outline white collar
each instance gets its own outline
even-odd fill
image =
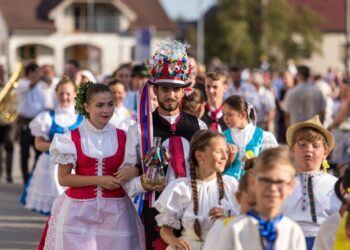
[[[108,122],[105,127],[101,129],[96,128],[95,126],[91,124],[90,120],[85,118],[83,122],[83,127],[87,129],[87,130],[92,132],[95,133],[99,134],[112,131],[113,129],[113,128]]]

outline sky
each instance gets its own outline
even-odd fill
[[[160,0],[160,1],[169,17],[174,20],[180,18],[184,20],[189,21],[197,20],[199,16],[200,12],[202,12],[206,10],[214,4],[216,3],[216,0]]]

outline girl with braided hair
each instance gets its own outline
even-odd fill
[[[160,234],[162,238],[169,246],[167,249],[201,249],[204,243],[207,234],[216,219],[238,213],[238,206],[234,197],[238,184],[234,177],[220,175],[225,169],[228,158],[228,147],[224,136],[216,132],[209,130],[200,130],[195,133],[190,142],[190,153],[189,157],[191,178],[179,178],[169,183],[156,202],[155,208],[161,213],[156,216],[157,224],[161,227]],[[173,230],[183,228],[179,239],[174,235]]]

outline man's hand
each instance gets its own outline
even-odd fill
[[[147,181],[144,174],[140,176],[140,178],[142,186],[146,191],[158,191],[158,192],[163,190],[166,184],[165,181],[162,183],[158,185],[152,185],[149,183]]]
[[[135,167],[131,165],[127,165],[118,170],[118,172],[114,173],[113,174],[119,183],[123,184],[130,181],[132,179],[138,176],[139,174],[139,170]]]

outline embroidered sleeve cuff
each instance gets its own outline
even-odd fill
[[[177,230],[181,229],[181,225],[180,220],[179,220],[172,216],[167,214],[160,214],[155,217],[155,218],[157,222],[158,226],[168,226],[172,228],[179,229]]]

